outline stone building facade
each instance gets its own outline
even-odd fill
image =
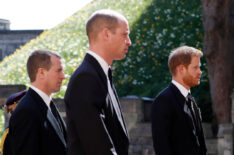
[[[44,31],[42,30],[10,30],[10,23],[8,20],[0,19],[0,61],[2,61],[4,57],[5,57],[11,54],[17,49],[21,46],[25,44],[36,37]]]

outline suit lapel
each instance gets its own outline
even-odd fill
[[[85,59],[86,60],[90,62],[97,72],[97,73],[99,76],[104,86],[105,86],[106,92],[108,92],[107,79],[107,78],[102,68],[98,62],[94,57],[89,54],[86,54]],[[124,121],[122,114],[121,112],[121,118],[116,114],[116,110],[114,110],[115,112],[116,117],[117,117],[122,128],[126,136],[129,137],[128,134]],[[120,111],[121,110],[119,102],[116,91],[114,88],[114,93],[119,106]],[[116,109],[113,106],[113,105],[110,95],[108,98],[109,102],[111,102],[113,109]],[[109,96],[109,93],[108,94]]]
[[[50,110],[48,108],[46,104],[43,100],[33,89],[29,88],[28,92],[32,97],[37,105],[38,106],[41,108],[39,109],[44,116],[45,113],[46,117],[46,118],[50,123],[58,136],[61,141],[64,145],[66,148],[66,142],[62,132],[61,131],[59,127],[59,125],[57,121]]]
[[[56,132],[58,136],[66,148],[66,142],[63,134],[60,129],[58,122],[55,118],[51,111],[48,109],[47,110],[47,118]]]
[[[198,145],[198,146],[200,145],[199,142],[198,138],[196,134],[195,125],[193,121],[192,115],[190,110],[189,109],[187,103],[186,105],[186,100],[184,96],[183,96],[179,90],[175,85],[171,83],[169,86],[173,92],[174,96],[175,94],[176,102],[180,103],[179,104],[181,110],[182,108],[182,110],[184,114],[185,119],[191,130],[196,140],[196,142]]]
[[[85,62],[87,60],[93,67],[98,72],[96,72],[100,78],[102,82],[103,82],[107,92],[108,90],[107,83],[107,79],[105,74],[102,68],[98,62],[94,57],[89,54],[86,54],[85,59],[84,58]]]

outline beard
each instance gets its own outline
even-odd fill
[[[196,86],[200,84],[200,78],[198,77],[193,77],[191,74],[187,73],[183,78],[183,82],[188,86],[191,88],[192,87]]]

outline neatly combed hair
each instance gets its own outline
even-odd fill
[[[168,64],[170,71],[172,75],[176,75],[176,70],[177,66],[182,65],[184,65],[186,68],[191,62],[192,56],[196,56],[200,57],[203,56],[203,53],[199,50],[195,48],[187,46],[182,46],[180,47],[179,47],[171,51],[171,52],[168,59]]]
[[[86,33],[89,39],[89,40],[94,39],[95,39],[99,32],[103,30],[103,28],[108,28],[111,32],[115,33],[115,31],[119,24],[119,19],[127,20],[126,19],[121,13],[120,13],[116,11],[110,10],[99,10],[95,12],[94,12],[88,20],[86,26]]]
[[[39,68],[43,68],[47,70],[49,70],[51,66],[51,57],[52,55],[57,57],[60,58],[62,58],[59,55],[54,52],[47,50],[37,50],[33,52],[32,52],[27,61],[27,69],[28,75],[30,79],[31,82],[34,82],[36,79],[36,75]]]

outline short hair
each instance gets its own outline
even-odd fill
[[[185,66],[185,67],[189,67],[188,66],[191,62],[192,56],[196,56],[200,57],[203,56],[203,53],[199,50],[195,48],[187,46],[182,46],[180,47],[179,47],[171,51],[171,52],[168,59],[168,66],[172,75],[176,75],[176,70],[177,66],[181,65],[181,64]]]
[[[47,70],[49,70],[51,66],[51,57],[52,55],[60,59],[62,58],[59,55],[54,52],[47,50],[34,50],[36,51],[32,52],[27,61],[27,69],[28,75],[30,79],[31,82],[34,82],[36,79],[36,75],[39,68],[43,68]]]
[[[86,33],[89,39],[89,40],[94,39],[96,38],[99,32],[103,30],[103,28],[107,28],[113,33],[115,33],[115,31],[119,24],[119,21],[120,19],[125,20],[127,21],[125,17],[120,13],[116,11],[112,10],[108,10],[106,9],[104,10],[99,10],[93,13],[88,20],[86,26]]]

